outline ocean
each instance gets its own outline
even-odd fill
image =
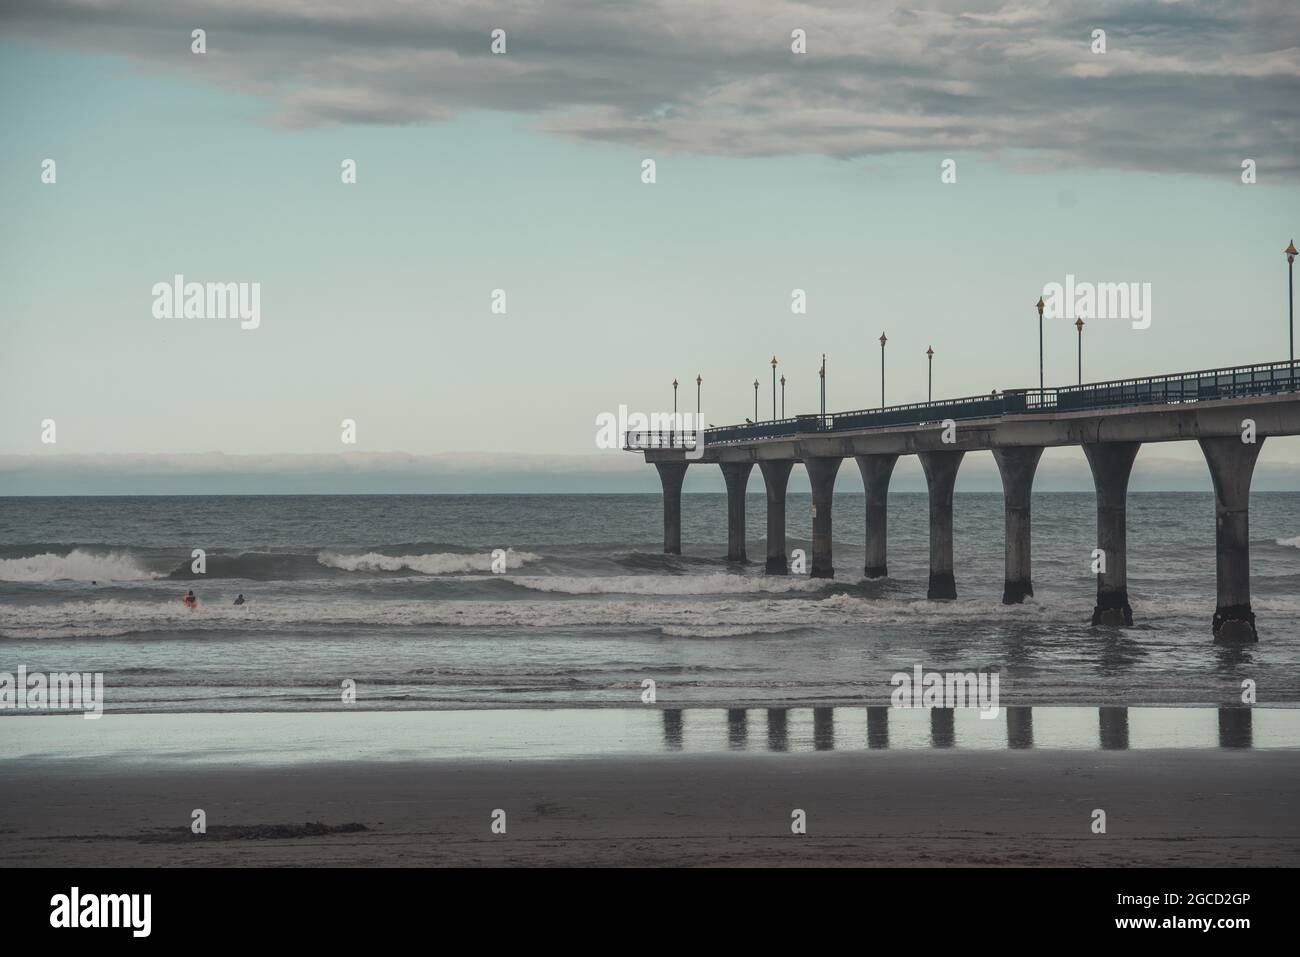
[[[648,678],[660,708],[821,707],[889,704],[892,674],[913,669],[998,672],[1004,705],[1239,705],[1244,681],[1253,681],[1262,707],[1300,704],[1300,493],[1256,493],[1251,502],[1252,597],[1261,640],[1247,647],[1216,646],[1209,630],[1215,606],[1214,501],[1208,492],[1130,494],[1128,571],[1134,628],[1092,628],[1095,504],[1091,493],[1046,493],[1033,496],[1033,596],[1022,606],[1003,606],[1003,514],[1001,494],[957,493],[955,507],[956,602],[927,602],[928,512],[924,493],[894,493],[890,499],[889,579],[863,581],[863,495],[836,494],[833,581],[763,573],[764,498],[748,498],[749,566],[726,563],[725,494],[683,496],[682,557],[661,554],[662,514],[659,495],[263,496],[0,498],[0,672],[103,672],[106,711],[167,713],[641,706]],[[791,492],[787,502],[789,548],[810,551],[810,496]],[[205,574],[191,571],[193,549],[206,551]],[[492,552],[504,550],[505,573],[494,573]],[[355,703],[341,704],[346,682],[355,683]],[[199,598],[194,612],[181,605],[188,588]]]

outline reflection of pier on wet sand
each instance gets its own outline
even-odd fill
[[[969,741],[958,740],[957,711],[950,709],[896,709],[882,705],[861,708],[734,708],[726,710],[725,748],[734,751],[816,751],[929,747],[939,749],[969,746],[985,749],[1001,746],[1010,749],[1095,747],[1104,750],[1128,750],[1132,748],[1254,748],[1253,710],[1241,706],[1216,709],[1134,709],[1142,718],[1142,734],[1138,744],[1131,744],[1129,707],[1071,708],[1037,708],[1050,719],[1049,735],[1035,743],[1034,708],[1026,706],[1005,707],[994,718],[963,721],[963,728],[979,732]],[[1300,746],[1300,713],[1279,710],[1267,713],[1279,736],[1269,735],[1263,747]],[[686,713],[681,709],[662,710],[663,746],[668,751],[686,750]],[[693,750],[723,750],[721,739],[711,749],[707,736],[716,713],[708,708],[689,711],[701,725],[698,735],[692,735]],[[1217,735],[1205,719],[1190,727],[1158,718],[1192,713],[1204,719],[1213,714],[1217,719]],[[811,715],[811,734],[791,733],[791,713]],[[890,742],[891,713],[895,724],[906,723],[906,733]],[[922,739],[917,733],[922,718],[928,725],[928,734]],[[755,733],[755,720],[765,727],[765,737]],[[1096,739],[1089,741],[1084,729],[1093,727]],[[972,709],[964,714],[978,717],[979,711]],[[841,726],[837,733],[836,716],[840,716]]]

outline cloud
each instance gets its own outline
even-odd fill
[[[1235,175],[1243,158],[1254,158],[1264,176],[1300,174],[1300,6],[1292,0],[1089,0],[927,0],[896,6],[850,2],[794,3],[777,0],[523,0],[414,4],[400,0],[93,0],[0,0],[0,23],[7,35],[60,46],[123,53],[149,66],[266,98],[272,123],[295,128],[344,123],[398,124],[439,121],[469,110],[500,110],[533,116],[537,128],[557,135],[625,144],[649,150],[740,156],[812,154],[851,158],[907,151],[979,152],[1030,157],[1033,163]],[[208,54],[189,53],[190,30],[207,30]],[[506,29],[508,53],[490,54],[489,33]],[[807,31],[807,54],[791,54],[790,35],[795,28]],[[1092,29],[1107,31],[1107,53],[1091,53]]]

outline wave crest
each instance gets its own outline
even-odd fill
[[[83,581],[140,581],[165,577],[160,573],[151,571],[141,566],[135,557],[124,551],[94,553],[77,548],[65,555],[49,552],[27,557],[0,559],[0,581],[37,582],[66,580]]]
[[[441,553],[394,556],[373,552],[361,554],[346,554],[334,552],[322,552],[317,557],[318,563],[324,566],[353,572],[398,571],[408,570],[431,575],[441,575],[492,571],[492,553]],[[505,551],[506,569],[518,568],[529,562],[541,561],[541,556],[527,552],[515,552],[512,548]]]

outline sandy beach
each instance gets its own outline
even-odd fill
[[[0,783],[0,854],[9,866],[487,866],[598,865],[685,866],[735,865],[1004,866],[1294,866],[1300,863],[1300,756],[1293,752],[1159,750],[1142,752],[1007,751],[672,754],[551,760],[454,760],[333,763],[263,766],[46,759],[9,761]],[[191,812],[198,807],[207,812],[207,835],[190,834]],[[791,834],[792,810],[807,812],[807,835]],[[1107,813],[1107,834],[1090,832],[1095,808]],[[495,809],[506,810],[506,835],[490,832]]]

